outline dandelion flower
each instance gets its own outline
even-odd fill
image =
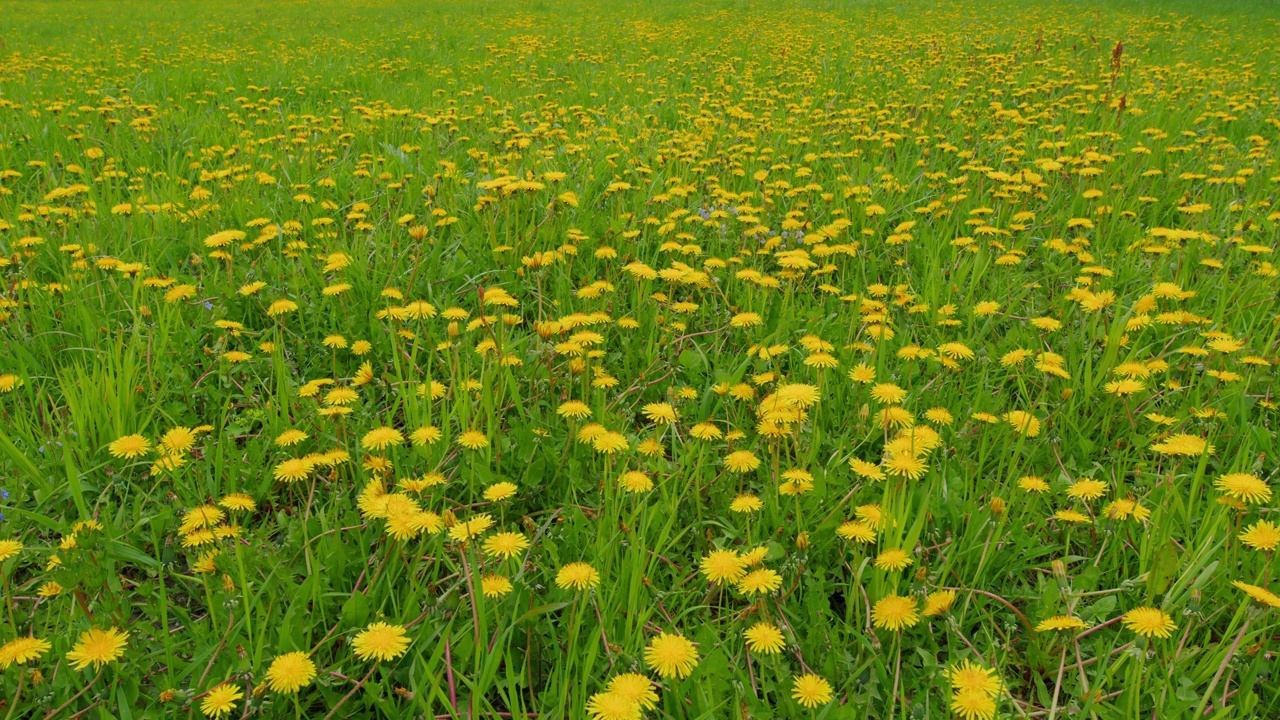
[[[300,430],[294,429],[288,429],[275,438],[275,444],[282,447],[291,447],[309,438],[308,434]]]
[[[792,690],[792,698],[805,708],[812,709],[830,702],[833,696],[831,686],[827,680],[814,674],[806,674],[795,678]]]
[[[631,493],[639,493],[651,491],[654,486],[653,482],[648,475],[640,471],[630,471],[625,473],[620,477],[619,482],[620,487],[625,491]]]
[[[43,656],[51,647],[50,643],[46,640],[33,637],[19,637],[0,646],[0,670],[6,669],[13,664],[24,665]]]
[[[742,450],[731,453],[725,457],[724,463],[726,468],[735,473],[744,473],[754,470],[759,467],[761,461],[750,451]]]
[[[296,693],[299,689],[310,685],[316,674],[316,667],[314,663],[305,652],[290,652],[275,658],[266,673],[266,680],[271,690],[280,693]]]
[[[1052,519],[1073,523],[1090,523],[1089,516],[1072,509],[1063,509],[1056,512],[1052,517]]]
[[[295,482],[304,479],[311,473],[314,468],[314,462],[306,458],[292,458],[279,463],[274,470],[274,475],[275,479],[287,482]]]
[[[873,387],[871,391],[872,398],[885,405],[896,405],[902,402],[907,396],[907,391],[896,385],[891,383],[881,383]]]
[[[13,540],[0,540],[0,562],[1,562],[17,555],[24,547],[21,542]]]
[[[196,434],[192,429],[180,426],[169,429],[160,439],[160,444],[170,453],[176,455],[185,453],[193,447],[196,439]]]
[[[523,534],[512,532],[499,532],[490,537],[484,542],[483,547],[485,554],[497,557],[510,558],[522,552],[529,547],[529,541]]]
[[[652,403],[645,405],[642,409],[642,414],[652,422],[656,424],[672,424],[676,422],[678,418],[677,412],[674,407],[667,403]]]
[[[747,647],[754,652],[762,654],[777,654],[785,647],[786,643],[782,631],[775,625],[768,622],[757,622],[744,632],[744,636]]]
[[[915,598],[910,596],[902,596],[891,594],[877,601],[872,610],[872,620],[875,627],[892,631],[896,631],[914,626],[919,620]]]
[[[106,630],[94,628],[81,634],[76,644],[66,656],[76,670],[82,670],[91,665],[98,669],[122,656],[130,635],[113,627]]]
[[[858,521],[846,521],[839,526],[836,531],[839,536],[852,541],[862,543],[870,543],[875,541],[875,531],[873,527],[866,523]]]
[[[883,464],[884,469],[887,473],[896,477],[905,477],[911,480],[916,480],[928,473],[928,466],[923,458],[907,453],[886,457]]]
[[[673,678],[682,679],[689,676],[698,660],[698,652],[694,644],[682,635],[662,632],[650,641],[645,650],[644,657],[646,665],[654,669],[660,677],[668,679]]]
[[[1047,482],[1038,476],[1024,476],[1018,480],[1018,487],[1030,493],[1042,493],[1047,492],[1050,488]]]
[[[431,445],[439,441],[443,436],[441,431],[436,426],[425,426],[415,430],[409,437],[414,446],[421,447],[427,445]]]
[[[562,567],[558,572],[556,578],[556,584],[563,589],[584,590],[596,587],[600,582],[600,574],[590,565],[583,562],[573,562]]]
[[[384,622],[376,622],[369,625],[354,638],[352,645],[356,656],[362,660],[374,659],[381,661],[395,660],[406,652],[411,641],[406,635],[405,627],[398,625],[391,625]]]
[[[1239,581],[1232,581],[1234,586],[1244,592],[1250,597],[1258,602],[1274,608],[1280,608],[1280,597],[1264,588]],[[0,657],[1,659],[4,651],[0,648]],[[3,662],[0,658],[0,667]]]
[[[763,503],[757,496],[749,494],[744,494],[736,497],[730,504],[730,511],[737,513],[750,513],[759,511],[763,507]]]
[[[1123,397],[1139,392],[1145,389],[1145,385],[1139,380],[1127,378],[1106,383],[1104,387],[1104,391],[1110,394]]]
[[[700,569],[702,573],[712,583],[732,582],[738,582],[745,574],[744,564],[736,551],[719,549],[713,551],[700,560]]]
[[[240,493],[231,493],[219,500],[218,504],[227,509],[237,511],[252,511],[256,509],[256,503],[250,496]]]
[[[1213,446],[1209,445],[1206,440],[1189,434],[1175,434],[1163,441],[1149,446],[1154,451],[1161,454],[1188,456],[1198,456],[1206,452],[1213,453]]]
[[[1032,415],[1024,411],[1011,411],[1005,414],[1006,421],[1019,433],[1028,437],[1036,437],[1040,434],[1041,426],[1040,421]]]
[[[484,576],[481,580],[481,590],[483,595],[488,598],[494,599],[499,598],[511,592],[513,588],[511,581],[504,576],[496,574],[491,574]]]
[[[489,514],[479,514],[463,522],[458,522],[450,528],[449,535],[452,540],[464,543],[482,534],[494,525],[494,521]]]
[[[762,568],[746,575],[737,582],[737,589],[744,594],[750,596],[774,591],[780,588],[782,583],[782,576],[773,570]]]
[[[877,465],[852,456],[848,461],[851,470],[861,477],[871,480],[884,480],[885,474],[883,470]]]
[[[659,696],[655,690],[653,681],[647,676],[637,673],[624,673],[611,679],[607,686],[608,691],[614,694],[628,699],[640,706],[641,710],[649,710],[656,707]]]
[[[1141,636],[1167,639],[1177,627],[1171,617],[1160,609],[1151,607],[1139,607],[1130,611],[1123,616],[1123,624],[1129,629]]]
[[[267,314],[271,317],[276,317],[296,311],[299,307],[296,302],[288,299],[280,299],[271,303],[267,310]]]
[[[113,457],[131,459],[145,454],[151,447],[150,441],[140,434],[133,434],[119,438],[108,445],[108,450]]]
[[[947,677],[954,691],[958,693],[969,691],[977,691],[993,697],[999,694],[1002,688],[1001,682],[997,676],[994,669],[984,667],[967,659],[950,667],[947,671]]]
[[[201,704],[201,712],[208,717],[218,718],[232,711],[237,701],[243,697],[241,689],[236,685],[225,683],[215,688],[207,694]]]
[[[592,412],[587,404],[583,402],[575,400],[571,400],[561,404],[557,410],[557,414],[563,417],[567,417],[576,419],[590,416]]]
[[[489,446],[489,441],[487,437],[484,433],[477,430],[469,430],[460,434],[457,439],[459,444],[465,448],[472,450],[478,450]]]
[[[907,552],[899,548],[893,548],[882,551],[876,558],[874,562],[875,567],[882,570],[889,570],[896,571],[901,570],[911,565],[914,561]]]
[[[491,502],[498,502],[509,499],[515,495],[518,489],[517,485],[506,481],[497,483],[486,488],[482,497]]]
[[[404,442],[404,437],[399,431],[389,427],[380,427],[366,433],[361,440],[361,446],[368,450],[380,451],[388,447],[402,445]]]
[[[925,608],[921,614],[925,617],[931,617],[940,615],[950,609],[956,598],[956,592],[948,590],[943,590],[931,593],[927,598]]]
[[[1080,480],[1068,487],[1067,494],[1070,497],[1087,501],[1091,501],[1100,497],[1105,493],[1108,486],[1106,483],[1095,479],[1086,478]]]
[[[954,694],[950,704],[952,711],[965,720],[990,720],[996,716],[996,702],[992,696],[979,690],[963,690]]]
[[[594,693],[587,702],[586,709],[593,720],[641,720],[641,706],[629,698],[610,692]]]
[[[1258,504],[1270,501],[1273,492],[1265,482],[1254,475],[1246,473],[1231,473],[1221,477],[1215,482],[1215,486],[1218,490],[1235,499],[1252,504]]]
[[[1073,631],[1089,627],[1087,623],[1080,619],[1072,616],[1053,616],[1039,623],[1035,629],[1038,632],[1067,631]]]
[[[595,450],[611,455],[628,447],[629,443],[625,435],[621,433],[613,431],[608,431],[596,437],[592,442],[592,445]]]
[[[1269,552],[1275,550],[1280,543],[1280,526],[1265,520],[1261,520],[1255,523],[1241,533],[1238,537],[1245,545],[1254,549]]]

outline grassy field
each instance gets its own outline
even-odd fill
[[[948,718],[1271,718],[1280,716],[1277,465],[1280,241],[1280,7],[1255,2],[931,2],[737,1],[90,2],[0,2],[0,720],[19,718]]]

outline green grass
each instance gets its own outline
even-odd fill
[[[1267,718],[1280,714],[1273,609],[1231,583],[1280,590],[1264,524],[1274,522],[1280,309],[1277,278],[1280,10],[1260,2],[625,2],[0,2],[0,544],[3,615],[0,644],[35,636],[50,646],[31,659],[0,648],[0,718],[196,718],[224,682],[242,694],[225,717],[588,717],[616,675],[641,672],[658,683],[649,718],[950,718],[962,661],[990,668],[1000,688],[974,698],[973,718]],[[777,587],[755,595],[699,572],[715,549],[734,550],[777,574]],[[688,677],[664,677],[644,651],[663,632],[696,642],[698,659]],[[129,633],[122,655],[77,671],[67,656],[91,627]],[[355,638],[375,621],[406,627],[404,655],[379,662],[359,658]],[[309,654],[318,675],[294,696],[267,687],[272,659],[295,650]],[[872,616],[885,597],[911,596],[919,613],[952,591],[954,602],[896,632]],[[1137,608],[1160,608],[1175,626],[1167,638],[1138,636],[1123,619]],[[778,627],[786,645],[777,655],[747,650],[743,632],[761,621]],[[792,696],[797,677],[822,676],[832,695],[806,710]],[[589,591],[560,587],[559,570],[580,561],[600,575]],[[498,532],[521,532],[530,545],[507,559],[482,550]],[[1080,619],[1079,631],[1035,630],[1059,615]],[[914,457],[914,477],[868,478]],[[464,543],[466,522],[484,514],[495,524]],[[131,458],[114,442],[136,434],[149,449]],[[480,583],[500,574],[511,592],[486,598]],[[903,570],[876,566],[895,548],[912,560]],[[645,472],[652,489],[626,492],[629,471]],[[1265,487],[1231,496],[1233,473]],[[515,483],[513,498],[485,499],[497,483]],[[232,493],[252,498],[252,511],[222,505]],[[458,442],[467,430],[484,436],[478,450]],[[558,412],[576,399],[590,417]]]

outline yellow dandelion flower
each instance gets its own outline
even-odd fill
[[[314,663],[305,652],[291,652],[276,657],[268,669],[266,675],[266,681],[270,689],[275,692],[288,694],[295,693],[301,688],[309,686],[316,675],[316,667]]]
[[[141,456],[148,452],[151,447],[150,441],[139,433],[119,438],[108,445],[108,450],[113,457],[131,459]]]
[[[201,712],[208,717],[219,718],[231,712],[234,708],[237,701],[243,697],[243,693],[239,687],[228,682],[218,686],[206,694],[201,704]]]
[[[823,678],[813,674],[805,674],[794,679],[792,691],[792,697],[803,707],[812,709],[830,702],[833,696],[831,684]]]
[[[407,650],[411,642],[404,627],[383,622],[376,622],[369,625],[354,638],[352,646],[357,657],[362,660],[390,661],[402,656]]]
[[[919,620],[915,598],[910,596],[902,596],[890,594],[877,601],[872,610],[872,620],[875,627],[892,631],[897,631],[914,626]]]
[[[1160,609],[1151,607],[1140,607],[1129,611],[1123,617],[1123,624],[1129,629],[1141,636],[1167,639],[1177,627],[1172,618]]]
[[[683,679],[690,675],[699,658],[696,646],[682,635],[663,632],[650,641],[645,650],[644,656],[645,664],[655,670],[660,677],[668,679],[672,678]]]
[[[763,654],[777,654],[785,647],[786,643],[783,633],[776,625],[768,622],[757,622],[744,632],[745,643],[752,652]]]
[[[97,670],[122,656],[130,634],[113,627],[106,630],[94,628],[81,634],[73,649],[65,655],[75,670],[82,670],[91,665]]]

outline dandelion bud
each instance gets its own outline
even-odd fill
[[[1054,560],[1051,564],[1052,571],[1055,578],[1062,580],[1066,579],[1067,573],[1065,563],[1061,560]]]
[[[460,331],[458,323],[455,321],[448,324],[447,330],[448,336],[452,338],[456,338],[460,336]]]
[[[222,577],[223,590],[227,592],[232,592],[236,589],[236,585],[230,575],[224,573]]]
[[[990,503],[990,509],[993,514],[999,515],[1003,515],[1007,509],[1005,501],[999,497],[994,497]]]
[[[870,409],[868,404],[864,404],[859,408],[858,415],[860,420],[865,420],[868,418]]]
[[[798,549],[802,551],[808,549],[810,545],[809,533],[806,531],[799,533],[796,539],[796,545]]]

